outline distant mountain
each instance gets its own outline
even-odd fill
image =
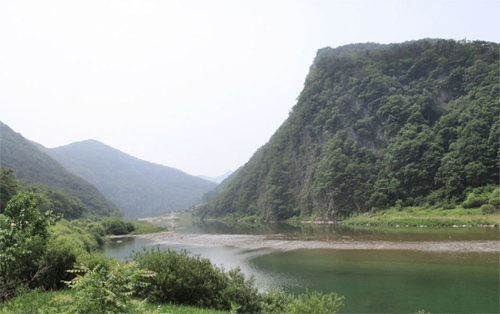
[[[80,176],[93,184],[107,197],[115,203],[125,216],[134,218],[160,215],[172,210],[181,210],[186,209],[200,201],[204,194],[214,188],[216,184],[187,174],[179,170],[141,160],[94,140],[88,140],[46,150],[45,151],[70,171]]]
[[[108,200],[92,185],[80,177],[68,171],[58,162],[37,147],[43,147],[38,144],[34,144],[18,133],[16,133],[8,126],[0,122],[0,167],[14,170],[15,177],[27,184],[37,184],[55,191],[60,190],[72,197],[78,198],[86,207],[90,214],[102,215],[106,216],[119,214],[117,208]]]
[[[218,183],[221,183],[223,181],[233,173],[233,171],[228,171],[223,174],[219,176],[212,177],[212,176],[199,175],[198,177],[203,179],[206,180],[220,184]]]
[[[259,149],[234,177],[214,194],[210,195],[206,204],[197,207],[198,214],[203,217],[246,216],[256,215],[265,220],[281,220],[296,216],[335,220],[357,213],[394,206],[448,206],[461,202],[472,188],[499,183],[500,99],[499,93],[500,45],[497,43],[427,39],[399,44],[384,45],[370,44],[354,44],[333,49],[328,47],[318,51],[297,102],[288,118],[265,145]]]
[[[213,189],[204,194],[202,198],[202,203],[198,204],[197,207],[201,206],[205,206],[204,203],[207,202],[215,197],[220,192],[226,189],[226,188],[230,183],[237,175],[239,172],[243,167],[241,167],[236,170],[232,172],[220,183]]]

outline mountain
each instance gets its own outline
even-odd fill
[[[220,183],[223,181],[233,173],[233,171],[228,171],[223,174],[218,176],[213,177],[211,176],[199,175],[198,177],[202,179],[217,183],[219,184]]]
[[[59,163],[48,155],[37,148],[42,145],[36,145],[26,139],[20,134],[16,133],[8,126],[0,122],[0,168],[6,168],[14,170],[14,174],[17,179],[22,181],[26,184],[36,184],[57,191],[61,191],[72,197],[79,199],[84,205],[90,214],[102,215],[106,216],[119,214],[115,206],[108,200],[92,185],[80,177],[69,172]]]
[[[179,170],[141,160],[94,140],[88,140],[46,150],[45,151],[70,171],[80,176],[93,184],[107,197],[114,202],[117,206],[126,216],[135,218],[161,215],[169,211],[186,209],[200,201],[203,194],[214,188],[216,184],[187,174]]]
[[[473,188],[499,182],[499,140],[500,135],[499,70],[499,44],[479,41],[472,42],[434,39],[386,45],[370,44],[353,44],[334,49],[327,47],[318,51],[297,102],[287,119],[264,146],[259,149],[230,182],[205,204],[197,207],[197,213],[203,217],[243,216],[256,215],[266,220],[280,220],[295,216],[314,216],[318,219],[336,220],[357,213],[384,208],[397,204],[405,206],[420,205],[425,206],[455,204],[463,199],[465,194]]]

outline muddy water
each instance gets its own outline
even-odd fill
[[[227,269],[239,266],[245,273],[254,275],[261,289],[278,286],[291,293],[300,293],[306,289],[327,292],[335,291],[346,297],[344,312],[414,312],[421,309],[432,312],[449,312],[460,313],[483,312],[499,313],[499,229],[469,228],[425,228],[381,229],[377,230],[336,228],[332,226],[293,225],[226,225],[218,223],[201,224],[197,223],[165,234],[132,238],[114,239],[106,249],[105,254],[119,258],[125,258],[134,250],[155,246],[162,248],[185,249],[208,258],[216,265],[221,265]],[[482,243],[486,249],[477,249]]]

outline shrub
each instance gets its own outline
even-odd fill
[[[79,247],[83,249],[88,252],[97,250],[100,246],[95,237],[87,228],[85,224],[80,221],[74,221],[60,220],[56,225],[51,228],[52,234],[52,238],[65,237],[74,241],[74,245]]]
[[[485,204],[481,206],[480,209],[483,215],[484,214],[492,214],[496,212],[500,211],[500,209],[499,208],[489,204]]]
[[[244,275],[239,268],[237,268],[227,272],[227,280],[225,280],[227,284],[221,293],[222,297],[222,304],[229,304],[231,310],[236,310],[242,313],[250,313],[255,312],[261,309],[261,297],[254,283],[254,278],[252,277],[248,280],[246,280]]]
[[[446,202],[444,203],[440,206],[444,209],[453,209],[457,206],[454,203],[450,202]]]
[[[132,305],[131,298],[138,288],[147,286],[146,278],[153,278],[155,274],[151,271],[140,269],[137,263],[132,262],[128,263],[117,263],[113,264],[108,268],[97,265],[92,270],[84,266],[78,268],[69,272],[77,274],[74,279],[65,283],[74,290],[74,294],[69,303],[72,308],[72,311],[82,313],[105,313],[110,312],[117,313],[126,312]]]
[[[293,296],[286,293],[279,289],[273,289],[261,295],[262,301],[262,313],[286,313],[287,305],[293,300]]]
[[[329,314],[338,313],[344,305],[344,297],[339,297],[336,293],[324,294],[315,291],[311,292],[307,291],[306,293],[300,295],[296,298],[292,300],[286,308],[285,313],[301,313],[324,314]]]
[[[146,296],[153,302],[168,302],[214,308],[224,310],[232,310],[236,308],[241,312],[258,312],[261,306],[258,292],[254,285],[253,280],[247,280],[238,268],[227,273],[212,264],[208,259],[197,256],[192,256],[185,250],[178,252],[171,250],[160,251],[159,248],[133,253],[133,260],[138,262],[141,267],[154,271],[158,275],[148,280],[151,284],[140,292],[140,296]]]
[[[127,234],[131,232],[135,229],[134,225],[130,222],[125,221],[119,218],[110,218],[103,221],[102,224],[105,230],[106,235],[107,234],[118,235],[122,235]]]
[[[105,240],[106,232],[102,224],[97,222],[93,222],[89,224],[88,224],[87,228],[92,235],[99,246],[100,247],[101,247],[105,244]]]
[[[21,192],[11,198],[7,204],[3,215],[0,216],[0,300],[9,298],[15,294],[15,288],[20,285],[33,282],[43,269],[36,267],[36,259],[44,250],[44,244],[45,240],[49,235],[48,227],[56,221],[57,217],[52,215],[50,211],[42,211],[40,205],[44,199],[41,196],[33,193],[27,193]]]
[[[488,202],[488,198],[487,195],[483,194],[477,194],[473,192],[468,194],[467,199],[461,205],[465,208],[476,208]]]
[[[500,209],[500,188],[495,188],[490,194],[488,200],[488,204],[489,204],[496,207],[498,209]]]
[[[64,285],[62,281],[72,279],[74,276],[66,271],[73,268],[74,268],[77,257],[85,252],[83,246],[75,239],[69,236],[65,235],[50,239],[47,245],[46,251],[41,259],[41,264],[47,269],[39,282],[44,288],[55,289],[63,287]]]
[[[116,262],[115,260],[107,258],[104,254],[100,253],[88,253],[86,254],[82,254],[78,256],[77,257],[75,265],[84,266],[90,269],[94,269],[98,265],[104,268],[109,268],[112,263]]]

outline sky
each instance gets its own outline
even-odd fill
[[[25,137],[50,148],[88,139],[95,139],[141,159],[180,169],[190,174],[216,176],[242,166],[260,146],[264,145],[287,117],[303,87],[303,83],[318,49],[362,42],[392,43],[425,38],[467,39],[500,42],[500,0],[411,0],[377,1],[292,0],[172,1],[167,0],[115,1],[97,0],[25,1],[0,1],[0,120]]]

